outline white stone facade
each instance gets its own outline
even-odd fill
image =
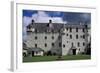
[[[72,54],[76,54],[75,55],[80,53],[84,53],[85,51],[86,46],[90,41],[91,34],[90,33],[91,29],[90,31],[90,26],[87,25],[87,28],[85,28],[85,25],[73,25],[69,26],[69,24],[62,24],[60,25],[66,25],[66,28],[65,26],[61,29],[61,32],[35,32],[37,33],[33,32],[29,32],[29,34],[27,34],[27,38],[26,41],[27,47],[38,47],[44,50],[44,52],[51,51],[53,53],[64,55]],[[35,31],[35,27],[33,27],[34,29]],[[43,27],[42,29],[44,29]],[[42,24],[43,26],[43,23]],[[68,28],[67,26],[68,25]]]

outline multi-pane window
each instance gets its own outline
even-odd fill
[[[65,44],[63,44],[63,47],[65,47]]]
[[[37,47],[37,44],[35,44],[35,47]]]
[[[72,28],[70,28],[70,32],[72,32]]]
[[[72,39],[72,35],[70,35],[70,39]]]
[[[37,40],[37,36],[35,36],[35,40]]]
[[[52,39],[54,39],[54,36],[52,36]]]
[[[45,43],[45,47],[47,47],[47,43]]]
[[[52,43],[52,47],[54,47],[54,43]]]
[[[78,33],[76,36],[76,39],[78,39]]]
[[[83,41],[83,46],[85,46],[85,43]]]
[[[78,32],[78,28],[76,28],[76,32]]]
[[[74,45],[72,41],[72,47]]]
[[[58,36],[59,41],[61,38],[61,36]]]
[[[45,36],[45,39],[47,39],[47,36]]]
[[[62,45],[60,41],[59,43],[59,47],[63,46]]]
[[[77,46],[80,47],[80,42],[79,43],[78,41]]]
[[[68,34],[65,35],[68,36]]]
[[[37,29],[35,29],[35,33],[37,33]]]
[[[65,29],[68,31],[68,28]]]
[[[83,39],[85,39],[85,35],[83,35]]]
[[[85,29],[83,27],[82,31],[85,32]]]

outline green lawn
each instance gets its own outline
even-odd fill
[[[89,55],[69,55],[67,56],[62,56],[62,58],[60,59],[58,59],[58,56],[41,56],[29,57],[25,57],[23,58],[23,62],[35,62],[48,61],[57,61],[61,60],[59,61],[64,60],[80,60],[91,59],[91,56]]]

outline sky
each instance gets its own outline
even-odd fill
[[[70,22],[75,23],[84,22],[91,23],[91,14],[89,13],[85,13],[71,12],[67,12],[53,11],[43,11],[29,10],[23,10],[23,18],[26,18],[24,17],[28,18],[27,17],[30,18],[34,19],[36,23],[37,22],[45,22],[43,23],[48,22],[49,18],[50,19],[55,23],[59,22],[57,23],[61,22],[60,23],[66,22]]]
[[[50,19],[51,20],[52,20],[53,23],[67,23],[65,24],[70,23],[77,23],[81,22],[89,24],[91,24],[91,13],[86,13],[72,12],[67,12],[53,11],[43,11],[29,10],[23,10],[23,35],[26,35],[26,26],[30,24],[32,19],[37,23],[48,23]]]

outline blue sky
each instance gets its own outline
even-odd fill
[[[85,23],[86,22],[90,24],[91,22],[91,13],[85,13],[71,12],[65,12],[51,11],[43,11],[29,10],[23,10],[23,18],[24,16],[27,17],[31,17],[32,18],[33,16],[33,20],[35,18],[34,15],[38,14],[38,15],[42,17],[41,18],[43,17],[45,20],[44,16],[45,18],[46,16],[50,18],[51,18],[52,21],[52,18],[56,18],[54,17],[58,18],[54,20],[57,20],[58,19],[62,21],[75,23],[84,22]],[[40,12],[43,12],[39,14],[38,13]]]
[[[50,19],[51,20],[52,20],[53,23],[70,23],[68,22],[72,23],[76,23],[83,22],[83,23],[88,22],[86,23],[91,24],[91,14],[89,13],[84,13],[70,12],[65,12],[51,11],[43,11],[29,10],[23,10],[23,39],[26,39],[26,26],[30,24],[32,19],[34,19],[35,22],[40,23],[48,23]]]

